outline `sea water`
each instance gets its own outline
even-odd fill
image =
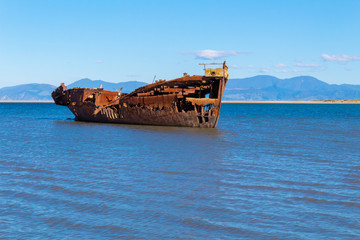
[[[73,116],[67,108],[48,103],[1,103],[0,111],[0,239],[9,239],[280,239],[360,239],[360,105],[344,104],[223,104],[219,123],[217,129],[207,129],[90,123],[73,121]]]

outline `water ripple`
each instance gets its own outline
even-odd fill
[[[64,108],[51,104],[0,104],[0,152],[0,239],[240,239],[360,239],[360,202],[359,198],[360,160],[360,105],[348,105],[224,104],[218,129],[200,129],[73,122],[71,112]]]

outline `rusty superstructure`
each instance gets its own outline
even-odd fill
[[[228,78],[228,68],[225,63],[201,63],[204,67],[205,71],[205,75],[195,75],[191,76],[185,73],[182,77],[168,81],[160,80],[139,88],[128,94],[114,91],[108,91],[101,88],[75,88],[69,89],[63,84],[53,91],[52,96],[56,104],[67,106],[75,116],[75,120],[110,123],[120,123],[175,126],[213,128],[218,124],[221,105],[221,101]],[[206,65],[214,65],[221,64],[222,68],[206,68]]]

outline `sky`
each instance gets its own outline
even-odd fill
[[[0,0],[0,87],[31,83],[43,83],[58,85],[62,82],[68,84],[83,78],[113,82],[135,81],[152,82],[154,78],[168,80],[179,77],[185,72],[191,75],[203,73],[203,67],[197,64],[203,62],[222,62],[226,60],[229,67],[230,78],[244,78],[259,75],[271,75],[282,79],[303,75],[312,76],[331,84],[360,84],[360,0],[265,0],[209,1],[198,0],[168,1],[72,0]]]

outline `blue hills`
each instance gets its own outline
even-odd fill
[[[229,79],[224,94],[223,100],[263,101],[269,101],[276,100],[280,101],[303,100],[349,99],[360,99],[360,85],[340,84],[342,85],[329,84],[310,76],[302,76],[286,79],[281,79],[271,76],[263,75],[253,77],[240,79]]]
[[[59,86],[55,86],[47,84],[25,84],[9,87],[5,87],[0,89],[0,100],[16,100],[43,101],[52,100],[51,93]],[[103,88],[107,90],[116,91],[120,88],[123,88],[121,92],[128,93],[138,88],[147,84],[149,84],[144,82],[132,81],[125,82],[115,83],[106,82],[101,80],[93,80],[87,78],[78,80],[66,86],[69,88],[79,87],[94,88],[99,88],[101,84]]]
[[[37,101],[44,100],[42,101],[48,100],[52,100],[51,95],[51,93],[56,87],[52,85],[46,84],[39,84],[33,83],[35,84],[26,84],[9,87],[5,87],[0,89],[0,100],[26,100]]]
[[[224,94],[223,100],[258,101],[264,101],[277,100],[281,101],[292,100],[315,100],[338,99],[360,99],[360,85],[340,84],[342,85],[329,84],[310,76],[302,76],[286,79],[280,79],[273,76],[262,75],[252,77],[239,79],[229,79]],[[37,84],[26,84],[9,87],[0,88],[0,100],[52,100],[51,93],[57,86],[46,84]],[[148,83],[135,81],[115,83],[106,82],[101,80],[93,80],[86,78],[77,81],[68,85],[68,88],[78,87],[97,88],[101,85],[104,89],[109,90],[116,91],[120,88],[123,88],[121,92],[128,93]]]
[[[105,90],[116,91],[120,88],[122,88],[122,92],[127,93],[129,93],[137,88],[148,84],[148,83],[136,81],[130,81],[126,82],[114,83],[107,82],[100,80],[93,80],[86,78],[77,81],[67,86],[69,88],[80,87],[95,88],[99,88],[101,84],[102,86]]]

